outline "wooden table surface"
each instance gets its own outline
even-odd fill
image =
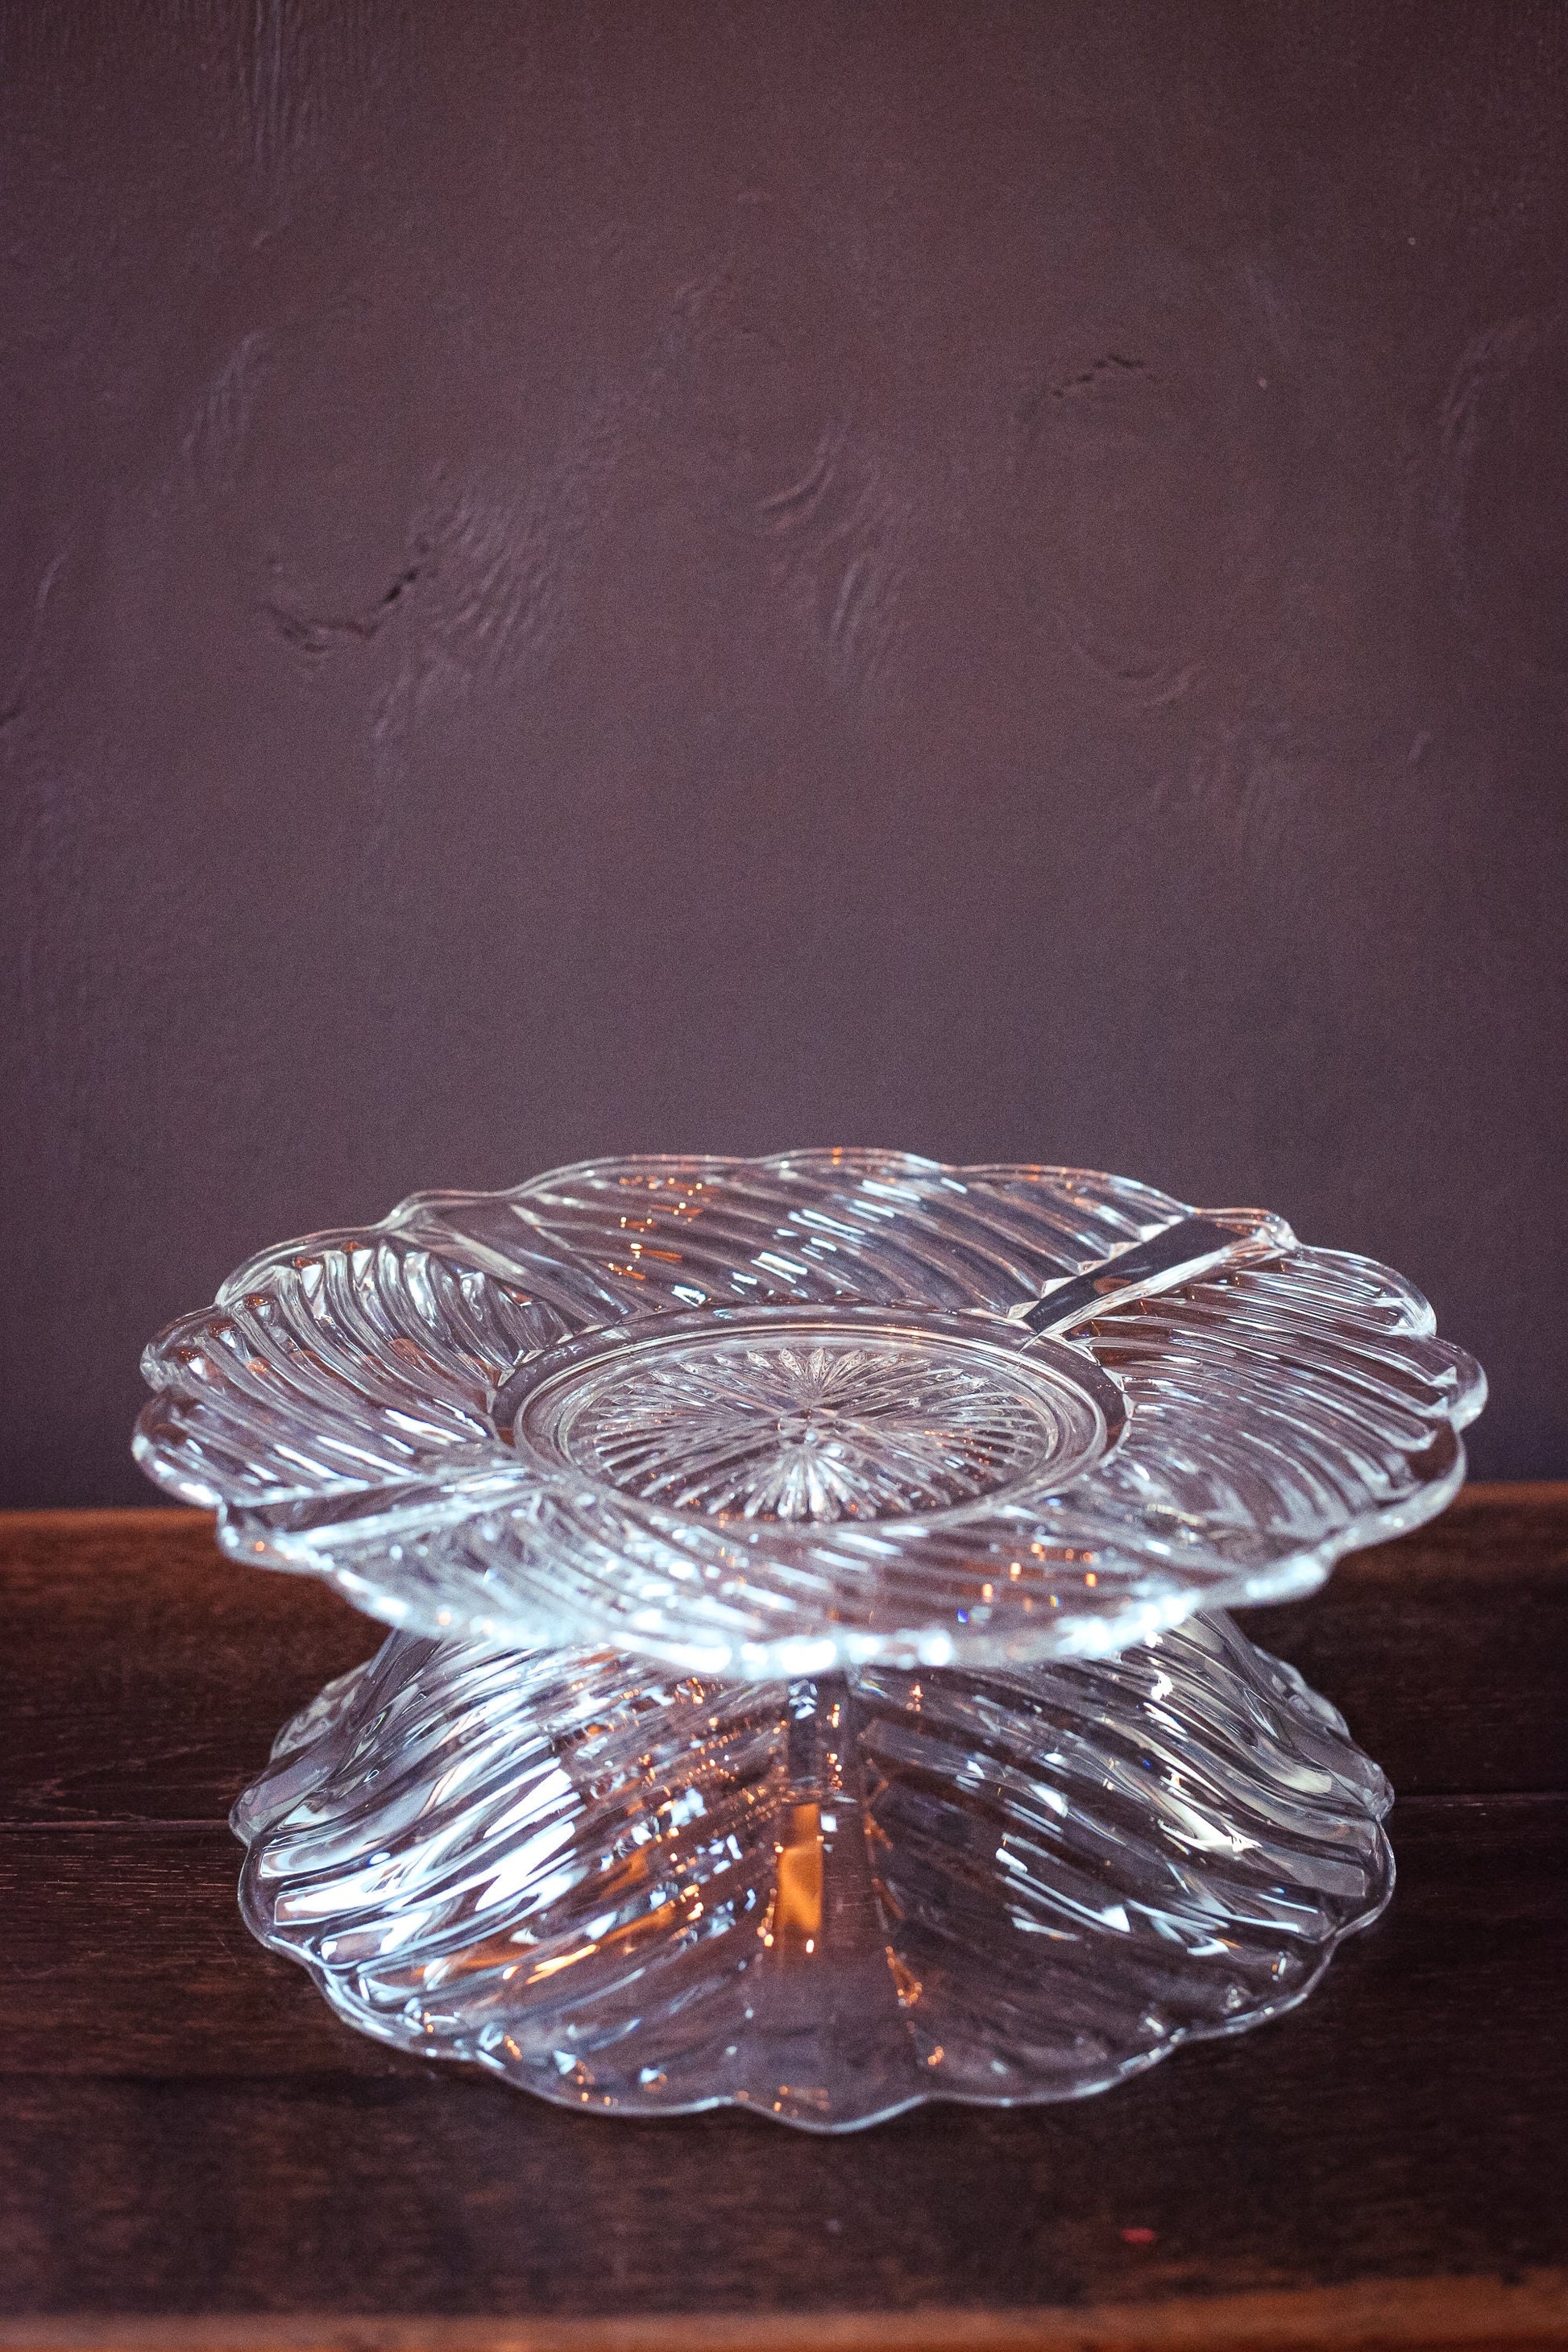
[[[301,1971],[256,1948],[238,1921],[227,1808],[291,1710],[376,1643],[377,1631],[312,1583],[222,1563],[205,1517],[162,1511],[0,1516],[0,1949],[7,1990],[0,2043],[0,2345],[176,2347],[416,2347],[633,2352],[633,2347],[964,2347],[1568,2345],[1568,1486],[1472,1488],[1436,1527],[1345,1563],[1321,1596],[1243,1621],[1334,1700],[1394,1780],[1399,1889],[1382,1923],[1349,1944],[1302,2010],[1234,2042],[1195,2046],[1105,2096],[1014,2113],[932,2105],[865,2134],[823,2140],[735,2113],[626,2123],[554,2109],[462,2068],[435,2069],[336,2024]]]

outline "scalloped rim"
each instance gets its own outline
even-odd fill
[[[1282,1600],[1316,1589],[1344,1553],[1408,1532],[1441,1513],[1463,1482],[1466,1456],[1458,1434],[1484,1407],[1487,1382],[1479,1366],[1462,1350],[1443,1343],[1453,1362],[1457,1388],[1441,1419],[1433,1416],[1434,1452],[1451,1450],[1410,1492],[1374,1505],[1307,1544],[1207,1583],[1178,1588],[1073,1623],[1062,1618],[1051,1644],[989,1643],[978,1633],[964,1637],[960,1653],[944,1629],[919,1654],[924,1664],[1005,1662],[1026,1656],[1109,1654],[1201,1611]],[[500,1191],[443,1189],[412,1192],[373,1226],[325,1230],[256,1254],[220,1286],[213,1307],[231,1310],[287,1262],[334,1250],[357,1251],[406,1232],[428,1213],[535,1201],[618,1167],[691,1176],[732,1176],[741,1171],[843,1171],[847,1177],[950,1181],[963,1192],[977,1180],[1112,1186],[1146,1197],[1154,1213],[1184,1205],[1133,1180],[1043,1163],[949,1165],[889,1150],[796,1150],[755,1160],[722,1155],[640,1155],[631,1160],[579,1160]],[[267,1508],[235,1502],[189,1475],[153,1433],[162,1396],[152,1399],[138,1421],[132,1451],[150,1476],[183,1499],[219,1510],[219,1543],[230,1556],[321,1574],[362,1610],[389,1624],[409,1626],[425,1622],[397,1593],[382,1591],[351,1566],[333,1562],[314,1534],[268,1525]],[[415,1490],[448,1487],[453,1504],[480,1465],[469,1449],[455,1448],[453,1457],[410,1479],[344,1481],[339,1499],[384,1497],[388,1509]],[[1430,1306],[1407,1280],[1364,1255],[1338,1251],[1320,1255],[1358,1267],[1407,1301],[1411,1336],[1432,1337],[1436,1328]],[[605,1639],[671,1660],[717,1671],[721,1654],[709,1643],[655,1638],[641,1645],[623,1620],[602,1629]],[[859,1638],[844,1629],[830,1638],[833,1654],[850,1664],[909,1654],[908,1639]],[[164,1349],[212,1316],[210,1307],[169,1326],[143,1354],[143,1371],[167,1390]],[[741,1643],[728,1653],[747,1673],[775,1670],[782,1649]],[[431,1623],[432,1632],[498,1637],[496,1620],[478,1610],[468,1622]],[[440,1255],[486,1274],[485,1247],[456,1237]],[[821,1671],[824,1642],[801,1643],[800,1671]],[[1058,1343],[1113,1383],[1116,1375],[1070,1340]],[[478,1496],[453,1517],[479,1517],[493,1507]],[[594,1630],[579,1623],[565,1628],[565,1637],[579,1639]],[[375,1512],[354,1515],[367,1536]],[[510,1629],[524,1639],[522,1619]]]

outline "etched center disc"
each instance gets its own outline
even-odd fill
[[[952,1510],[1020,1483],[1062,1482],[1100,1456],[1120,1417],[1102,1374],[1022,1335],[973,1336],[956,1317],[891,1316],[879,1309],[780,1310],[658,1318],[659,1329],[624,1329],[568,1344],[513,1378],[496,1407],[520,1452],[553,1469],[569,1468],[642,1502],[716,1517],[801,1523],[901,1518]]]

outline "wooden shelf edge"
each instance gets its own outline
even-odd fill
[[[216,1524],[216,1513],[184,1505],[152,1503],[145,1505],[108,1507],[48,1507],[0,1509],[0,1529],[22,1535],[33,1528],[41,1532],[58,1532],[71,1525],[87,1531],[97,1529],[133,1532],[141,1527],[153,1531],[163,1526]]]
[[[97,2314],[0,2318],[2,2352],[1549,2352],[1568,2347],[1568,2273],[1552,2270],[1509,2281],[1492,2276],[1364,2281],[1310,2290],[1273,2290],[1126,2305],[1000,2312],[936,2310],[902,2314],[702,2315],[560,2319],[310,2315],[110,2315]]]

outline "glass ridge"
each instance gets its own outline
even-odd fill
[[[595,2112],[658,2114],[733,2104],[813,2131],[856,2129],[931,2097],[1002,2105],[1083,2095],[1138,2074],[1191,2039],[1234,2033],[1284,2012],[1309,1993],[1342,1937],[1374,1918],[1393,1887],[1384,1775],[1352,1747],[1335,1711],[1220,1618],[1198,1618],[1115,1661],[1056,1663],[1004,1677],[882,1667],[785,1683],[720,1684],[605,1651],[510,1653],[399,1634],[283,1732],[272,1768],[235,1810],[248,1851],[241,1905],[260,1940],[307,1967],[336,2011],[362,2032],[423,2055],[467,2060],[553,2101]]]
[[[1115,1387],[1064,1351],[1045,1349],[1024,1330],[952,1316],[838,1306],[826,1309],[689,1310],[548,1352],[506,1382],[492,1411],[498,1429],[546,1474],[570,1464],[619,1491],[721,1522],[768,1521],[770,1547],[785,1547],[789,1522],[810,1523],[812,1545],[826,1520],[909,1521],[924,1528],[984,1496],[1061,1484],[1107,1449],[1125,1420]]]

